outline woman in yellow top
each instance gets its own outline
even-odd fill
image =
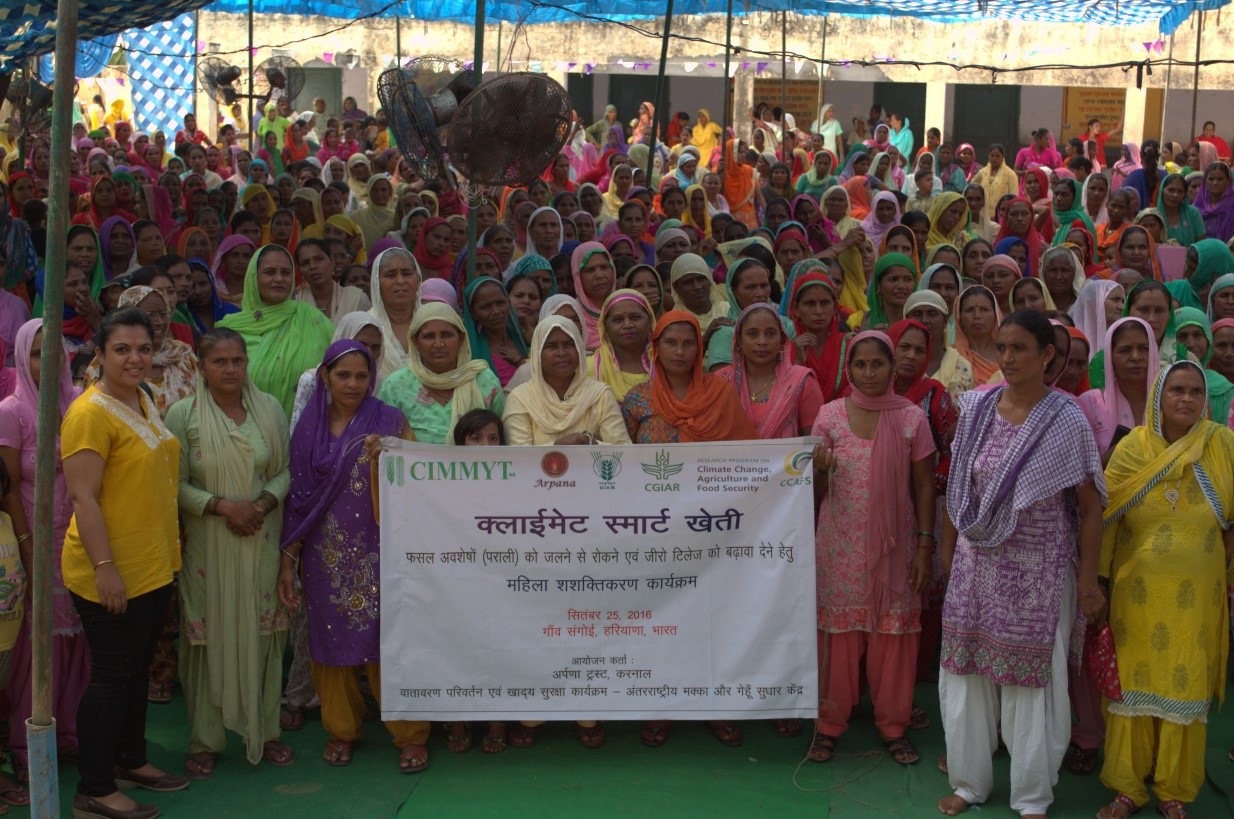
[[[647,299],[636,290],[622,289],[614,292],[606,299],[600,311],[599,324],[600,346],[587,360],[586,373],[610,387],[617,402],[621,402],[630,389],[649,380],[651,367],[650,354],[651,331],[655,321],[654,311]]]
[[[0,685],[7,688],[10,675],[10,660],[23,623],[23,605],[27,581],[17,537],[12,520],[7,513],[0,512]],[[11,804],[28,804],[29,799],[19,786],[0,774],[0,797]],[[9,496],[14,490],[10,476],[2,461],[0,461],[0,497]],[[21,539],[28,540],[31,535],[25,534]]]
[[[708,109],[700,108],[697,113],[697,120],[691,131],[691,144],[699,150],[700,164],[709,168],[712,154],[719,144],[721,133],[720,127],[710,120],[710,114]]]
[[[187,780],[154,767],[147,761],[145,734],[149,664],[169,606],[173,575],[181,567],[177,511],[179,443],[163,423],[154,404],[140,387],[152,368],[153,330],[148,316],[136,309],[123,309],[105,316],[95,337],[103,377],[72,404],[62,421],[61,444],[65,482],[74,509],[61,554],[63,577],[79,615],[91,650],[91,679],[78,708],[78,785],[73,810],[104,817],[131,810],[133,817],[157,817],[158,806],[138,804],[117,788],[117,781],[160,792],[187,788]]]
[[[1229,629],[1227,590],[1234,577],[1226,559],[1234,545],[1234,534],[1227,527],[1234,509],[1234,431],[1207,419],[1206,383],[1202,369],[1193,362],[1180,361],[1164,369],[1156,380],[1147,403],[1145,422],[1120,441],[1105,471],[1109,492],[1099,576],[1109,584],[1109,606],[1122,700],[1108,702],[1102,783],[1117,793],[1113,801],[1098,814],[1103,819],[1122,819],[1149,802],[1145,780],[1151,775],[1160,813],[1171,819],[1184,819],[1187,804],[1195,799],[1205,779],[1206,723],[1212,700],[1225,692]]]

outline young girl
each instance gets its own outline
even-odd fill
[[[454,444],[460,446],[506,446],[505,434],[501,419],[498,415],[487,409],[474,409],[467,412],[457,420],[454,430]]]

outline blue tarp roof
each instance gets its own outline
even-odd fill
[[[986,0],[800,0],[734,0],[735,14],[787,10],[806,15],[835,14],[864,17],[905,16],[944,22],[965,22],[991,18],[1045,22],[1123,25],[1156,24],[1164,35],[1174,31],[1193,11],[1214,10],[1229,4],[1230,0]],[[320,15],[345,19],[374,16],[474,22],[475,0],[253,0],[254,10],[260,14]],[[246,14],[250,0],[95,0],[80,0],[79,38],[94,39],[124,30],[149,25],[204,6],[214,12]],[[578,21],[582,14],[613,20],[650,19],[663,14],[667,3],[657,0],[493,0],[488,3],[487,19],[538,23]],[[0,71],[13,69],[13,61],[50,52],[54,48],[56,0],[3,0],[0,4]],[[724,13],[726,0],[675,0],[675,16]]]
[[[54,51],[57,0],[0,0],[0,71],[12,71],[15,67],[14,62]],[[210,0],[79,0],[79,40],[94,40],[132,28],[147,26],[205,6]]]
[[[1156,24],[1164,35],[1172,32],[1194,11],[1214,10],[1228,4],[1230,0],[1009,0],[801,0],[734,0],[735,14],[786,10],[805,15],[835,14],[864,17],[905,16],[944,22],[970,22],[988,18],[1063,23],[1090,23],[1126,26]],[[253,0],[257,13],[314,14],[349,19],[369,15],[413,17],[426,20],[474,21],[475,0],[348,0]],[[648,19],[664,15],[665,0],[489,0],[486,19],[535,23],[578,21],[576,12],[614,20]],[[675,0],[673,15],[723,14],[728,6],[726,0]],[[207,10],[225,13],[247,13],[249,0],[215,0]]]

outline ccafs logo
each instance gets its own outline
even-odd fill
[[[812,451],[804,450],[791,453],[785,458],[784,464],[785,478],[779,483],[782,486],[812,485],[812,477],[809,473],[812,469]]]
[[[604,453],[598,452],[593,452],[593,471],[600,480],[599,489],[604,490],[616,489],[615,479],[621,473],[621,452]]]

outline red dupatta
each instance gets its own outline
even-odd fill
[[[801,292],[808,286],[822,286],[829,291],[836,305],[836,310],[823,337],[819,339],[818,349],[808,348],[801,361],[794,360],[801,354],[796,344],[788,345],[790,359],[814,371],[818,379],[825,403],[833,400],[841,395],[848,384],[844,360],[847,348],[846,341],[848,334],[841,319],[838,293],[832,280],[823,273],[811,272],[798,277],[793,285],[788,308],[789,316],[801,333],[800,318],[797,311],[797,299]]]

